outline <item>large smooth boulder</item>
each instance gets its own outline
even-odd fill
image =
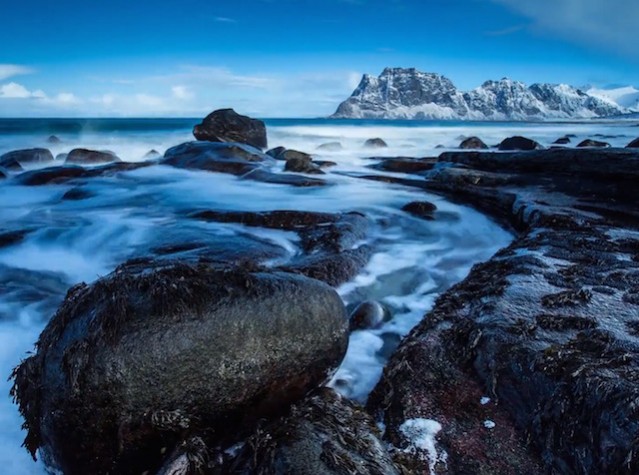
[[[36,164],[51,162],[55,159],[52,154],[48,149],[42,148],[34,148],[30,149],[24,149],[12,151],[4,154],[0,156],[0,166],[11,171],[18,171],[22,170],[23,165]]]
[[[96,165],[122,161],[114,153],[106,151],[98,151],[81,148],[77,148],[70,151],[65,160],[65,163],[69,164],[88,165]]]
[[[531,139],[525,137],[519,136],[515,136],[506,139],[501,142],[497,148],[501,151],[526,151],[542,149],[544,147],[537,142]]]
[[[240,269],[217,270],[201,265],[173,264],[159,267],[122,267],[90,286],[81,284],[70,290],[64,303],[40,336],[37,353],[23,362],[15,371],[14,393],[28,430],[25,446],[34,456],[38,448],[46,463],[68,475],[89,474],[154,473],[186,434],[200,434],[210,448],[226,436],[236,438],[254,427],[258,419],[276,417],[312,389],[323,383],[343,358],[348,340],[348,324],[342,300],[330,286],[314,280],[285,273],[252,272]]]
[[[267,148],[267,138],[265,125],[262,121],[238,114],[232,109],[221,109],[213,112],[206,117],[202,122],[194,127],[193,134],[197,140],[215,142],[234,142],[246,144],[261,149]]]

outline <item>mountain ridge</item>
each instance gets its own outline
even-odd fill
[[[451,80],[441,74],[419,71],[415,68],[385,68],[378,78],[365,73],[359,84],[350,97],[341,103],[331,118],[400,119],[478,120],[526,120],[599,118],[626,114],[631,110],[616,103],[601,93],[592,95],[570,85],[537,83],[528,86],[522,82],[506,78],[485,81],[482,85],[469,91],[460,91]]]

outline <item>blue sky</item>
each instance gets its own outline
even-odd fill
[[[4,20],[0,33],[0,116],[199,116],[216,108],[231,106],[244,113],[264,117],[328,116],[352,91],[363,73],[379,74],[385,66],[413,67],[446,75],[462,90],[477,87],[485,80],[506,76],[526,82],[562,82],[578,85],[639,85],[639,52],[636,35],[639,2],[628,0],[245,0],[224,1],[110,0],[1,2]]]

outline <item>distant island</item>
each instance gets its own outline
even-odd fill
[[[365,73],[360,83],[351,96],[341,103],[331,118],[469,120],[533,120],[605,118],[637,113],[639,109],[639,90],[629,86],[613,90],[589,88],[580,89],[566,84],[534,84],[530,86],[507,78],[486,81],[479,87],[467,92],[460,91],[451,80],[440,74],[422,72],[412,68],[386,68],[378,78]]]

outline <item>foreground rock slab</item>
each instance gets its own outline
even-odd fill
[[[418,417],[432,419],[442,426],[435,440],[437,449],[447,451],[446,467],[431,457],[407,457],[416,470],[455,474],[468,473],[559,473],[564,474],[639,473],[639,459],[633,455],[639,450],[639,341],[639,196],[635,189],[639,174],[639,152],[620,149],[568,149],[515,153],[444,153],[439,160],[447,165],[424,180],[425,188],[485,211],[517,231],[515,242],[488,262],[475,266],[467,279],[440,296],[434,308],[399,347],[369,401],[369,408],[386,422],[388,440],[395,445],[401,443],[404,422]]]
[[[37,353],[23,362],[15,371],[14,397],[18,400],[28,433],[24,444],[34,456],[39,449],[47,464],[67,474],[127,474],[159,471],[165,457],[182,443],[185,433],[200,437],[209,447],[226,436],[237,437],[245,430],[252,428],[258,419],[279,415],[311,389],[321,384],[341,361],[347,346],[348,324],[343,305],[335,291],[321,282],[290,274],[224,270],[177,264],[155,268],[123,267],[90,286],[82,284],[70,290],[64,303],[39,338]]]

